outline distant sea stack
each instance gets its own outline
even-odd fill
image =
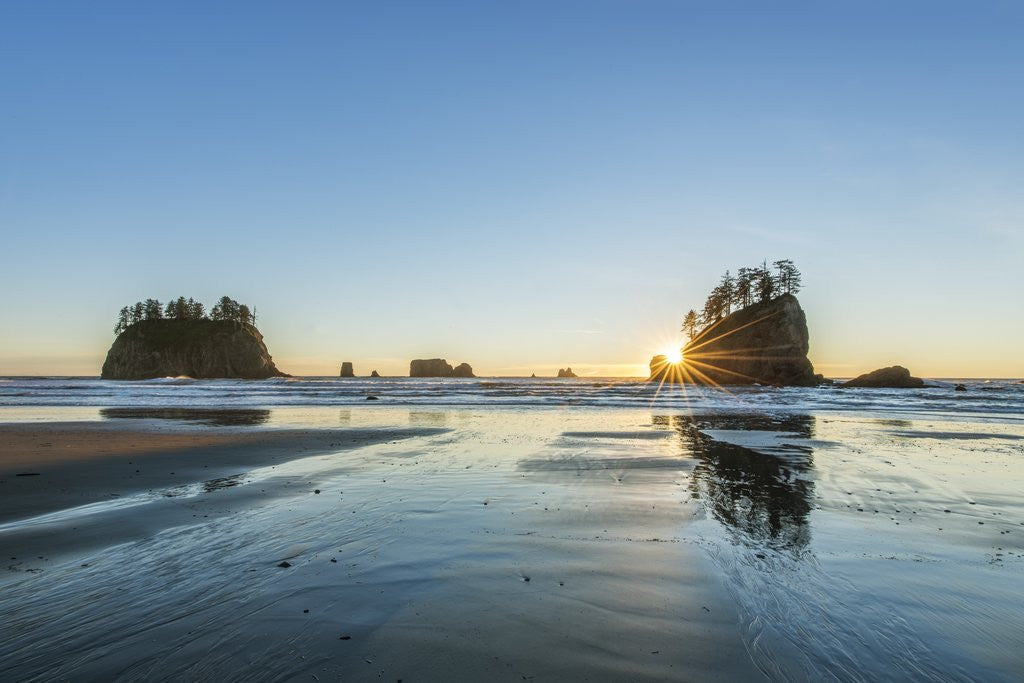
[[[566,367],[568,368],[558,370],[557,375],[558,378],[575,378],[578,376],[572,371],[571,367]]]
[[[347,361],[342,363],[339,376],[343,378],[351,378],[355,376],[354,373],[353,363]]]
[[[921,378],[911,376],[910,371],[906,368],[898,365],[876,370],[859,376],[842,384],[841,387],[858,388],[921,388],[925,386]]]
[[[136,322],[120,332],[108,352],[100,374],[103,379],[124,380],[140,380],[167,377],[258,379],[287,376],[276,368],[259,332],[254,326],[231,320],[187,319],[156,319]]]
[[[436,358],[434,359],[417,359],[410,362],[410,377],[475,377],[469,364],[463,363],[458,366],[453,368],[445,359]]]
[[[370,377],[373,378],[378,378],[381,376],[380,375],[376,369],[371,372]]]
[[[677,364],[669,363],[664,355],[652,358],[650,380],[677,383],[738,385],[758,384],[788,386],[812,386],[821,381],[808,358],[809,339],[805,315],[796,297],[791,294],[784,294],[769,301],[754,304],[728,315],[700,332],[683,350],[684,360]]]
[[[475,377],[471,366],[467,363],[461,363],[452,370],[451,377],[471,378]]]

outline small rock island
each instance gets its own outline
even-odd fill
[[[558,370],[557,375],[558,378],[575,378],[578,376],[572,371],[571,367],[566,367],[568,368]]]
[[[437,358],[433,359],[417,359],[410,362],[410,377],[447,377],[470,378],[475,377],[471,366],[467,363],[462,363],[453,368],[445,359]]]
[[[650,363],[650,380],[660,382],[723,385],[813,386],[821,381],[808,358],[809,338],[805,315],[795,295],[800,287],[800,274],[790,260],[774,261],[775,273],[764,263],[754,268],[741,268],[734,279],[727,271],[708,298],[701,314],[691,309],[683,319],[683,329],[691,339],[682,350],[682,360],[673,363],[664,355],[655,356]]]
[[[342,362],[340,370],[339,377],[346,378],[351,378],[355,377],[353,363],[348,361],[344,361],[346,362]]]
[[[101,379],[122,380],[141,380],[168,377],[255,379],[288,376],[277,369],[255,324],[255,311],[227,297],[222,297],[207,317],[202,303],[180,297],[164,306],[154,298],[122,309],[115,330],[118,335],[108,352],[101,373]]]
[[[883,368],[861,375],[840,385],[841,387],[854,388],[921,388],[925,386],[923,379],[911,375],[910,371],[902,366],[897,365]]]

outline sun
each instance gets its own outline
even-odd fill
[[[678,364],[682,362],[683,358],[682,350],[678,348],[670,348],[663,352],[663,354],[666,358],[666,362],[672,364]]]

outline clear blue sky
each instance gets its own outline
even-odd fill
[[[591,374],[633,374],[676,337],[681,313],[698,306],[724,269],[789,256],[802,268],[814,363],[827,374],[843,375],[897,362],[930,376],[1024,376],[1024,5],[1012,2],[545,2],[200,3],[6,2],[0,7],[0,288],[0,374],[98,374],[117,309],[142,297],[194,296],[209,302],[224,293],[258,308],[267,343],[282,369],[298,374],[336,373],[340,360],[353,360],[358,372],[404,373],[409,358],[443,356],[487,374],[549,374],[564,364]]]

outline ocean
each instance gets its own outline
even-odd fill
[[[256,381],[167,378],[142,381],[116,381],[74,377],[1,377],[0,382],[0,409],[38,407],[104,407],[281,408],[367,405],[367,397],[376,397],[380,405],[401,406],[492,407],[545,407],[644,408],[689,411],[721,410],[758,412],[827,411],[888,414],[905,413],[955,417],[991,415],[1009,419],[1024,416],[1024,382],[1014,379],[952,379],[932,381],[933,386],[920,389],[876,389],[732,387],[717,388],[661,385],[636,378],[486,378],[468,379],[295,377]],[[956,382],[966,385],[967,392],[952,391]]]

